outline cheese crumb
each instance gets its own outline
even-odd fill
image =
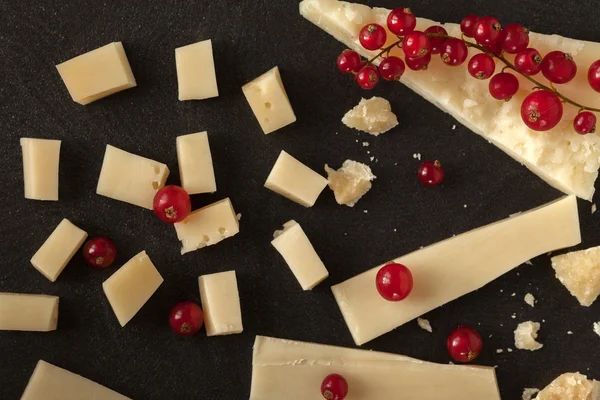
[[[591,207],[591,213],[593,214],[597,211],[597,207],[595,203],[593,203]]]
[[[368,147],[369,145],[369,143],[367,142],[362,142],[362,146],[364,147]]]
[[[569,335],[573,335],[573,332],[571,331],[567,331],[568,336]]]
[[[455,124],[452,126],[452,130],[455,130],[456,129],[456,125]]]
[[[593,329],[595,333],[599,336],[600,336],[600,322],[597,322],[593,324]]]
[[[432,327],[430,323],[427,319],[421,318],[417,318],[417,322],[419,326],[420,327],[424,330],[425,330],[431,333],[433,332]]]
[[[240,213],[239,212],[236,216],[237,220],[240,221],[242,217],[242,214]]]
[[[516,319],[516,315],[514,312],[511,316],[512,319]]]
[[[535,395],[540,392],[540,390],[536,388],[525,388],[522,395],[522,400],[532,400]]]
[[[592,380],[588,380],[586,376],[578,373],[567,373],[560,376],[550,383],[548,386],[538,393],[536,400],[597,400],[600,396],[600,382]]]
[[[336,202],[341,205],[345,205],[352,207],[370,190],[372,186],[371,182],[376,178],[368,165],[358,162],[350,160],[346,160],[340,169],[336,170],[332,169],[327,165],[325,165],[325,170],[328,176],[328,184],[330,188],[334,193]]]
[[[531,293],[527,293],[524,298],[525,303],[526,303],[532,307],[536,306],[535,305],[535,298]]]
[[[508,353],[509,352],[513,352],[513,349],[511,348],[507,348]]]
[[[373,161],[375,157],[371,156],[373,157],[370,157],[370,161]]]
[[[467,204],[464,204],[464,208],[467,208],[468,207]]]
[[[524,264],[528,265],[533,266],[533,264],[531,260],[529,260],[524,263]]]
[[[557,278],[569,291],[572,295],[576,297],[581,305],[589,307],[597,299],[600,294],[600,246],[584,250],[576,251],[554,257],[551,260]]]
[[[362,211],[364,211],[364,213],[368,213],[368,210],[366,209]]]
[[[511,297],[515,297],[516,295],[516,293],[512,293]]]
[[[538,336],[538,332],[540,328],[540,324],[535,322],[527,321],[519,324],[514,332],[515,345],[517,349],[527,350],[534,351],[542,348],[544,346],[542,344],[537,342],[536,339]]]
[[[380,97],[373,97],[369,100],[362,98],[359,104],[345,114],[342,121],[346,126],[377,136],[390,130],[398,125],[398,121],[396,116],[391,110],[391,105],[387,100]]]
[[[503,349],[497,349],[496,352],[498,354],[503,353]]]

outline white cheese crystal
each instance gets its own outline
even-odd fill
[[[540,390],[536,388],[525,388],[522,395],[522,400],[532,400],[536,394],[540,392]]]
[[[59,306],[59,299],[57,296],[11,293],[4,293],[0,292],[0,330],[30,331],[47,332],[56,330],[57,326]]]
[[[531,321],[527,321],[519,324],[514,332],[515,346],[518,349],[534,351],[542,348],[544,346],[535,340],[538,336],[538,332],[540,328],[540,324],[536,322]]]
[[[347,126],[377,136],[390,130],[398,125],[398,121],[396,116],[391,110],[391,105],[386,99],[379,97],[373,97],[369,99],[362,98],[358,105],[346,113],[341,121]]]
[[[175,50],[177,74],[179,97],[179,101],[190,100],[200,100],[219,96],[213,56],[212,42],[210,39],[174,49]]]
[[[38,200],[55,201],[59,200],[59,164],[61,140],[53,140],[29,138],[20,138],[20,144],[22,148],[23,161],[24,191],[25,198]]]
[[[535,400],[600,400],[600,382],[593,380],[589,380],[586,376],[579,373],[565,373],[554,380],[538,394]]]
[[[219,273],[204,275],[199,277],[199,286],[207,336],[236,334],[243,332],[242,318],[239,294],[235,270]]]
[[[420,328],[429,332],[432,333],[433,331],[432,327],[429,320],[422,318],[417,318],[417,322]]]
[[[535,298],[531,293],[527,293],[524,298],[525,303],[532,307],[536,306],[535,305]]]
[[[334,193],[337,203],[341,205],[345,205],[352,207],[370,190],[372,186],[371,182],[376,178],[368,165],[352,160],[346,160],[341,167],[336,171],[325,164],[325,170],[328,176],[328,184],[330,188]]]
[[[600,294],[600,246],[578,251],[577,251],[553,257],[551,261],[556,274],[557,279],[566,287],[573,296],[575,296],[582,306],[590,306],[597,299]]]
[[[595,333],[599,336],[600,336],[600,322],[597,322],[593,324],[593,329]]]

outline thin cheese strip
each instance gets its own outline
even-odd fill
[[[44,295],[9,293],[0,293],[0,330],[29,331],[46,332],[53,331],[57,329],[59,297],[55,296]]]
[[[356,344],[361,345],[393,329],[457,298],[478,289],[519,265],[541,254],[579,244],[581,240],[576,196],[568,196],[544,206],[446,240],[394,260],[409,267],[414,279],[414,289],[408,298],[399,302],[387,302],[377,292],[375,278],[380,265],[331,288]]]
[[[20,142],[22,149],[23,158],[24,190],[25,198],[38,200],[57,201],[59,198],[59,164],[61,140],[52,140],[29,138],[21,138]]]

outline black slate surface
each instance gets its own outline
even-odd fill
[[[297,1],[42,1],[5,1],[0,2],[0,181],[3,187],[0,193],[0,291],[55,294],[60,296],[59,330],[51,333],[0,332],[0,399],[18,399],[39,358],[58,365],[136,399],[241,399],[249,397],[252,343],[256,334],[353,347],[353,342],[328,287],[400,254],[554,200],[561,195],[526,169],[400,84],[383,84],[371,93],[389,99],[401,122],[397,129],[377,138],[345,128],[339,118],[365,94],[335,69],[334,59],[344,47],[298,15]],[[600,320],[600,303],[584,309],[555,278],[547,256],[541,256],[481,289],[427,314],[435,333],[423,332],[414,321],[363,346],[368,349],[394,352],[446,364],[445,337],[458,323],[476,326],[486,340],[479,364],[496,366],[503,399],[518,399],[524,387],[542,387],[564,371],[579,371],[600,378],[599,339],[592,331],[592,322]],[[195,208],[229,196],[242,216],[240,234],[215,246],[181,257],[173,229],[161,223],[151,212],[94,194],[106,143],[168,164],[171,170],[170,183],[178,184],[175,136],[205,130],[209,132],[218,188],[217,194],[193,196]],[[101,283],[117,269],[91,270],[77,254],[55,284],[48,281],[28,263],[32,255],[64,216],[93,235],[107,235],[119,245],[118,266],[145,248],[166,281],[127,327],[121,329],[101,290]],[[439,20],[457,21],[467,13],[494,14],[504,23],[521,22],[533,30],[597,41],[598,10],[591,1],[421,1],[401,4],[391,0],[369,0],[369,4],[389,7],[410,6],[416,14]],[[338,167],[347,158],[370,163],[378,177],[371,192],[353,209],[338,206],[327,188],[313,209],[304,208],[261,187],[282,148],[320,172],[325,162]],[[238,272],[245,333],[226,337],[177,338],[166,323],[170,306],[181,300],[199,301],[197,275],[232,269]],[[123,41],[139,86],[84,107],[71,101],[54,65],[112,41]],[[61,138],[60,202],[27,201],[23,198],[20,137]],[[330,278],[311,292],[304,292],[269,242],[273,231],[292,217],[301,223],[330,272]],[[263,135],[239,87],[277,64],[299,121],[271,135]],[[197,102],[178,102],[173,48],[210,38],[213,42],[220,97]],[[535,352],[515,351],[496,354],[496,349],[514,347],[512,333],[518,321],[545,319],[540,337],[545,348]],[[442,188],[428,190],[417,183],[415,153],[444,161],[448,177]],[[600,244],[597,215],[591,215],[589,202],[579,201],[584,248]],[[533,310],[522,301],[529,291],[539,300]]]

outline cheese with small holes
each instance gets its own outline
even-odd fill
[[[581,240],[576,196],[568,196],[549,204],[504,220],[467,232],[393,260],[408,267],[412,273],[414,281],[413,292],[402,302],[390,302],[383,299],[376,290],[375,277],[381,266],[376,267],[332,287],[333,293],[356,344],[361,345],[459,297],[478,289],[528,260],[545,253],[579,244]]]
[[[337,203],[341,205],[345,205],[352,207],[372,188],[371,182],[377,177],[371,171],[370,166],[356,161],[346,160],[341,167],[336,171],[325,164],[325,170],[328,175],[328,183],[330,188],[334,193]]]
[[[84,105],[113,94],[136,86],[136,82],[121,42],[114,42],[97,49],[81,55],[60,64],[56,67],[73,100],[78,103]]]
[[[181,255],[209,246],[214,245],[225,239],[236,235],[239,231],[239,222],[229,197],[222,200],[204,207],[193,212],[183,221],[174,224],[178,238],[182,243]]]
[[[31,294],[7,293],[0,292],[0,330],[26,331],[49,332],[57,329],[59,297],[55,296]]]
[[[518,325],[514,332],[515,347],[518,349],[525,350],[533,351],[541,349],[543,346],[542,344],[536,341],[540,328],[540,324],[536,322],[530,321],[526,321]]]
[[[61,140],[53,140],[29,138],[20,138],[20,144],[22,149],[23,161],[24,189],[25,198],[38,200],[57,201],[59,198],[59,164]]]
[[[213,56],[212,42],[210,39],[178,48],[175,49],[179,97],[179,101],[190,100],[200,100],[219,96]]]
[[[154,197],[158,190],[164,186],[169,174],[169,169],[165,164],[127,152],[107,144],[97,188],[97,194],[152,210]]]
[[[282,256],[289,267],[300,284],[303,290],[310,290],[327,278],[329,274],[326,268],[300,225],[295,220],[290,220],[283,225],[283,229],[274,233],[274,239],[271,243]]]
[[[545,388],[539,392],[535,400],[600,400],[600,382],[589,379],[586,376],[579,373],[565,373],[554,380]]]
[[[144,250],[136,255],[114,273],[102,284],[104,292],[121,326],[124,327],[137,313],[156,291],[163,282],[162,277]]]
[[[267,179],[264,186],[269,189],[281,195],[306,207],[312,207],[323,190],[327,186],[328,182],[325,178],[302,163],[284,151],[281,152]]]
[[[241,308],[236,276],[235,271],[228,271],[219,273],[204,275],[199,277],[199,286],[206,330],[208,336],[236,334],[243,331]]]
[[[81,246],[87,237],[87,233],[73,224],[67,219],[63,219],[31,259],[31,264],[50,281],[55,282],[58,277],[69,262]]]
[[[296,117],[283,84],[278,67],[275,67],[241,88],[252,110],[262,129],[265,134],[269,134],[290,124],[296,121]]]
[[[396,116],[391,110],[391,105],[386,99],[379,97],[373,97],[369,99],[362,98],[358,105],[346,113],[342,120],[346,126],[377,136],[390,130],[398,125],[398,121]]]
[[[590,307],[600,294],[600,246],[556,256],[551,259],[557,278],[579,302],[583,306]]]
[[[216,182],[214,172],[212,159],[207,132],[201,132],[177,137],[176,142],[178,162],[182,187],[190,194],[211,193],[216,192]]]

